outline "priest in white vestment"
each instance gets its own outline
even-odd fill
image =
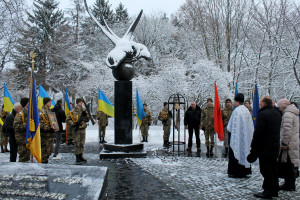
[[[228,172],[228,176],[234,178],[241,178],[245,177],[251,173],[251,164],[247,161],[247,157],[250,152],[250,147],[253,136],[254,129],[253,120],[249,111],[243,104],[244,102],[244,94],[238,93],[234,99],[234,103],[235,109],[232,114],[229,121],[227,128],[229,135],[229,145],[230,143],[229,151]]]

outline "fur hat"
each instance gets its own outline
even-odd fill
[[[83,99],[81,98],[77,98],[76,100],[76,104],[80,103],[78,102],[83,102]]]
[[[26,97],[22,97],[24,98],[21,98],[20,103],[22,107],[25,107],[27,104],[29,100],[30,99]]]
[[[285,108],[289,106],[287,105],[290,105],[290,101],[288,99],[284,98],[285,99],[281,99],[277,102],[277,106],[280,108],[281,107]]]
[[[244,102],[244,95],[241,93],[239,93],[235,96],[234,100],[239,102],[242,103]]]
[[[56,104],[59,104],[59,106],[62,102],[62,100],[60,99],[58,100],[57,100]]]
[[[52,100],[50,99],[52,98],[46,97],[44,98],[43,99],[43,103],[44,105],[48,103],[48,102]]]

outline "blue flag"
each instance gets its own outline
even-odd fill
[[[41,163],[41,148],[40,135],[39,116],[38,105],[36,91],[34,74],[34,70],[32,68],[31,73],[31,82],[30,87],[29,102],[27,118],[26,133],[26,147],[30,150],[32,154],[39,163]]]
[[[258,117],[258,112],[260,108],[259,103],[259,97],[257,85],[255,84],[254,98],[253,101],[253,110],[252,115],[253,113],[253,118],[254,128],[256,124],[257,115]]]
[[[143,104],[139,96],[138,89],[136,89],[136,112],[137,118],[139,125],[140,127],[141,125],[142,121],[142,117],[143,119],[146,115],[146,113],[144,111]]]
[[[238,93],[238,84],[236,83],[235,89],[235,93],[234,98]],[[235,107],[233,104],[233,109],[234,111]]]

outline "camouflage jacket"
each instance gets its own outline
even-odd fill
[[[147,108],[145,111],[146,115],[142,120],[141,126],[142,125],[151,125],[152,121],[152,116],[149,110]]]
[[[205,130],[214,130],[214,106],[210,107],[206,106],[202,111],[201,116],[201,126],[205,128]]]
[[[98,121],[98,125],[104,127],[102,126],[107,126],[108,124],[108,115],[101,111],[99,111],[98,110],[97,115],[96,117]]]
[[[81,117],[83,110],[83,108],[77,107],[76,105],[76,107],[72,109],[67,117],[67,120],[72,127],[75,127],[76,124]],[[81,129],[85,129],[87,126],[87,122],[84,122],[89,120],[89,118],[88,113],[80,123],[79,127],[77,128]]]
[[[162,121],[162,124],[165,126],[169,126],[171,123],[172,119],[172,115],[171,111],[167,111],[169,110],[164,107],[160,112],[158,118],[158,120]]]
[[[223,126],[226,127],[227,127],[229,120],[233,111],[233,107],[232,106],[229,108],[226,107],[221,110],[222,118],[223,122]]]
[[[25,144],[26,142],[26,133],[27,115],[27,108],[26,110],[23,106],[18,113],[16,115],[14,119],[13,126],[15,133],[15,137],[18,144]]]
[[[49,118],[48,112],[51,112],[50,108],[46,107],[48,106],[43,106],[39,113],[39,117],[40,127],[41,132],[49,132],[51,127],[51,122]]]

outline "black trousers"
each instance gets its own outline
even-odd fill
[[[18,144],[16,142],[15,137],[16,136],[12,135],[9,137],[10,151],[10,162],[16,162],[17,156]]]
[[[277,165],[277,158],[267,157],[263,156],[265,157],[259,157],[259,160],[260,172],[264,178],[263,184],[262,187],[265,191],[267,191],[271,193],[274,193],[278,192],[279,188],[278,168]]]
[[[199,131],[199,126],[194,127],[192,126],[188,126],[189,137],[188,140],[188,147],[190,148],[192,147],[193,131],[195,130],[196,141],[197,147],[198,148],[200,148],[200,140],[199,133],[200,129]]]

